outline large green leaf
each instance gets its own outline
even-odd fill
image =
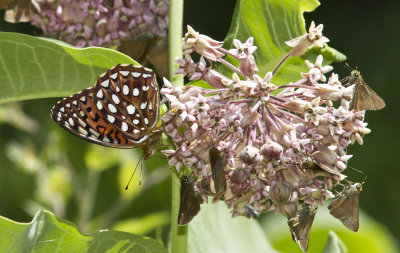
[[[39,98],[63,96],[68,96],[82,89],[92,86],[99,75],[115,65],[121,63],[138,64],[127,56],[114,50],[95,47],[80,49],[55,40],[46,39],[15,33],[0,32],[0,103],[11,102],[22,100]]]
[[[88,236],[80,234],[75,226],[69,222],[58,218],[46,211],[40,211],[35,216],[31,223],[19,223],[0,217],[0,232],[2,236],[0,238],[0,252],[95,252],[132,252],[136,253],[141,252],[168,252],[159,242],[154,239],[124,232],[112,231],[100,231],[92,235]]]
[[[231,253],[254,252],[276,252],[267,240],[265,235],[259,224],[256,220],[240,217],[232,218],[230,212],[224,203],[219,202],[215,204],[202,204],[199,214],[189,223],[188,240],[188,252],[193,253],[201,253],[205,252],[222,253],[227,252]]]
[[[306,25],[303,17],[303,13],[313,11],[320,3],[316,0],[239,0],[236,5],[230,30],[224,42],[224,48],[229,49],[234,47],[233,40],[237,39],[244,43],[250,37],[254,37],[254,45],[258,47],[254,54],[259,70],[258,74],[262,77],[269,71],[273,71],[278,64],[287,54],[292,49],[284,44],[284,42],[292,39],[306,33]],[[346,58],[343,54],[327,46],[323,48],[311,47],[304,57],[291,57],[282,65],[274,77],[273,82],[278,85],[299,79],[301,71],[306,72],[307,69],[304,63],[304,58],[308,59],[312,61],[321,53],[324,57],[324,64],[328,64],[336,61],[344,61]],[[229,76],[232,73],[223,66],[221,64],[218,70]],[[230,62],[236,64],[237,60],[232,57],[225,57]],[[195,81],[194,83],[201,86],[210,87],[201,81]]]

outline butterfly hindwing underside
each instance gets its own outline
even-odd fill
[[[130,148],[141,147],[145,149],[154,144],[154,140],[160,136],[161,132],[157,127],[159,115],[159,89],[153,72],[149,69],[141,67],[136,67],[132,65],[117,65],[99,77],[94,87],[86,89],[60,101],[55,105],[51,111],[52,118],[62,127],[71,133],[81,138],[94,143],[110,147],[121,148]],[[146,152],[146,158],[150,155]]]

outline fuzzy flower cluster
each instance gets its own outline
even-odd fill
[[[304,61],[308,69],[308,73],[299,73],[301,77],[296,83],[273,84],[271,80],[278,69],[267,73],[263,79],[257,73],[258,69],[254,55],[256,48],[253,44],[253,38],[249,38],[245,43],[235,40],[235,48],[229,50],[222,48],[222,43],[200,34],[188,26],[188,31],[183,39],[184,59],[176,59],[180,67],[176,72],[188,76],[191,80],[201,79],[209,83],[214,89],[187,86],[174,88],[166,79],[161,92],[170,109],[162,117],[166,131],[176,145],[176,149],[163,151],[169,159],[169,164],[180,171],[185,167],[190,168],[193,177],[197,179],[197,185],[204,197],[215,194],[201,190],[201,180],[210,177],[211,169],[209,150],[213,147],[217,148],[225,161],[224,171],[227,188],[223,196],[219,196],[232,210],[233,216],[242,215],[250,217],[247,206],[259,213],[273,210],[289,218],[295,216],[301,204],[322,205],[326,199],[333,198],[332,187],[345,178],[341,173],[346,169],[348,160],[353,156],[346,153],[348,145],[356,143],[363,144],[363,135],[370,132],[363,120],[365,111],[348,110],[353,94],[353,86],[344,87],[338,79],[338,75],[333,73],[327,79],[326,75],[334,68],[330,66],[323,66],[323,56],[318,56],[315,63]],[[319,45],[327,40],[321,33],[321,26],[315,27],[299,39],[288,56],[312,44]],[[212,62],[221,62],[234,71],[230,78],[214,70]],[[222,58],[228,54],[239,60],[238,66],[233,66]],[[199,62],[193,62],[191,55],[195,52],[201,55]],[[310,36],[318,32],[319,36]]]
[[[168,18],[169,0],[92,0],[88,1],[76,0],[44,0],[38,1],[41,11],[33,16],[32,24],[42,29],[45,36],[59,39],[78,47],[93,46],[101,46],[110,47],[117,46],[125,39],[142,35],[150,35],[165,36],[168,23]]]

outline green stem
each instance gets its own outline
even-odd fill
[[[171,83],[175,86],[179,86],[183,85],[183,79],[182,75],[176,76],[173,75],[173,71],[178,68],[178,64],[174,62],[176,57],[182,58],[182,48],[181,44],[182,32],[183,8],[183,0],[170,0],[169,19],[169,75]],[[172,189],[171,226],[171,237],[170,252],[177,253],[185,253],[187,245],[187,227],[180,227],[177,223],[180,201],[180,181],[178,175],[174,173],[172,176]]]

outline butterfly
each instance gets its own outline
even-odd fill
[[[181,184],[180,197],[180,206],[178,218],[178,225],[185,225],[191,221],[197,214],[200,210],[200,205],[204,202],[200,192],[197,189],[193,181],[190,177],[186,176],[182,176],[180,179]]]
[[[116,148],[131,148],[142,147],[145,160],[150,157],[155,153],[155,147],[161,139],[162,129],[157,125],[159,118],[159,89],[154,72],[147,68],[121,64],[112,68],[98,78],[94,87],[86,89],[60,101],[51,109],[51,116],[55,122],[69,132],[85,140],[104,146]]]
[[[354,109],[355,111],[370,110],[379,110],[385,107],[385,103],[383,99],[366,84],[363,79],[359,71],[357,70],[352,70],[349,77],[344,78],[344,81],[348,81],[344,86],[349,86],[354,84],[353,98],[350,103],[350,110]],[[346,64],[349,69],[351,68]]]
[[[301,249],[306,252],[308,248],[311,228],[315,216],[317,211],[317,206],[312,207],[310,204],[303,203],[300,209],[297,213],[295,217],[288,219],[288,223],[292,236],[293,241],[297,242]]]
[[[359,205],[358,196],[362,189],[362,183],[355,183],[345,187],[343,191],[339,195],[339,197],[331,202],[328,207],[331,215],[338,219],[343,223],[345,227],[357,233],[359,226]]]
[[[214,183],[215,191],[216,194],[220,196],[225,194],[227,187],[224,170],[226,166],[227,162],[226,160],[226,156],[223,152],[219,151],[216,147],[212,147],[209,151],[209,158],[212,172],[211,177]]]

